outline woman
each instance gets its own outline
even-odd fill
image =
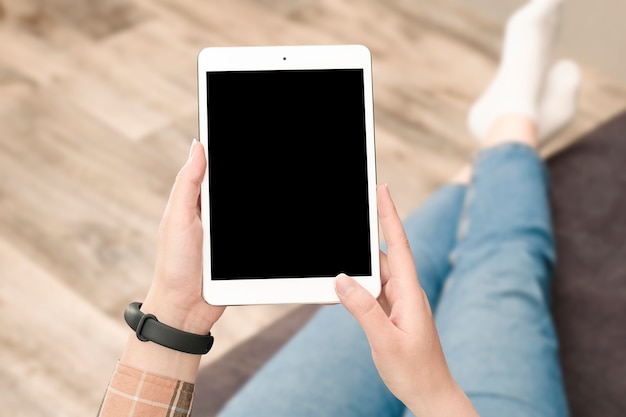
[[[540,141],[549,137],[573,118],[579,75],[576,65],[563,61],[547,71],[562,0],[532,0],[515,14],[508,22],[501,65],[492,84],[471,110],[468,127],[482,145],[474,162],[433,195],[431,199],[402,225],[386,186],[378,186],[379,218],[388,249],[381,257],[382,294],[377,301],[348,276],[340,275],[334,283],[343,306],[324,307],[225,407],[222,416],[353,416],[439,416],[564,416],[568,414],[558,358],[556,337],[549,309],[550,280],[554,256],[546,173],[536,151]],[[189,159],[178,175],[161,225],[155,279],[141,309],[178,330],[206,335],[225,309],[207,305],[201,297],[202,228],[197,203],[206,163],[201,145],[193,141]],[[189,415],[200,357],[139,341],[132,332],[102,404],[100,416]]]

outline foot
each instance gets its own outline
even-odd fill
[[[577,98],[581,80],[581,75],[579,67],[575,62],[567,60],[561,60],[552,67],[547,77],[545,89],[542,100],[539,106],[539,117],[537,121],[539,142],[551,137],[567,125],[573,118],[577,109]]]
[[[538,124],[543,122],[540,113],[541,94],[560,19],[561,0],[531,0],[511,17],[507,24],[501,63],[496,76],[486,91],[474,105],[470,112],[468,121],[471,134],[481,142],[486,138],[493,123],[502,115],[513,114],[523,116]],[[552,99],[545,98],[547,102],[553,103]],[[544,131],[553,131],[552,127]],[[540,132],[545,130],[539,127]]]

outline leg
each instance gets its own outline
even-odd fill
[[[500,116],[491,127],[474,167],[474,175],[468,191],[468,199],[463,216],[459,242],[453,254],[455,264],[440,299],[435,315],[446,357],[453,375],[468,395],[481,415],[485,417],[505,414],[511,416],[567,416],[567,407],[560,369],[556,336],[550,313],[550,284],[554,253],[546,173],[543,164],[536,153],[537,127],[530,119],[519,115]]]
[[[322,308],[301,331],[297,334],[258,372],[226,406],[220,415],[224,417],[263,416],[279,417],[284,416],[399,416],[404,406],[388,390],[378,375],[371,358],[369,345],[360,327],[341,305]]]
[[[520,144],[505,144],[482,151],[476,163],[474,178],[469,193],[464,232],[455,254],[456,263],[443,292],[435,315],[442,343],[451,371],[483,417],[500,415],[517,416],[567,416],[567,409],[559,362],[557,341],[550,313],[549,299],[550,279],[554,256],[546,175],[542,163],[531,147]]]
[[[504,55],[497,75],[487,91],[472,108],[469,119],[470,130],[484,147],[476,161],[461,224],[459,242],[453,253],[454,266],[442,293],[435,316],[442,344],[452,373],[474,404],[481,416],[567,416],[568,412],[558,355],[558,344],[550,312],[550,285],[554,254],[546,172],[534,149],[540,142],[565,125],[573,116],[579,77],[576,65],[565,62],[558,63],[548,74],[544,74],[551,51],[561,0],[532,0],[509,21],[504,46]]]
[[[229,403],[220,415],[225,417],[255,415],[288,416],[318,416],[322,415],[361,416],[400,416],[405,408],[388,390],[378,375],[371,358],[370,347],[361,329],[356,322],[341,305],[323,308]],[[433,195],[422,207],[407,220],[406,226],[416,260],[419,266],[420,279],[432,303],[436,302],[443,280],[450,268],[448,256],[454,244],[457,226],[465,194],[464,176],[460,175]]]

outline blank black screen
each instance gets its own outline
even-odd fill
[[[211,279],[246,279],[304,277],[332,277],[342,272],[355,276],[371,275],[371,263],[363,76],[362,70],[299,70],[293,71],[207,72],[208,156],[210,209]]]

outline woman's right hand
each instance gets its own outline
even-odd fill
[[[336,281],[336,291],[341,301],[362,327],[370,344],[374,361],[380,375],[387,386],[415,415],[422,416],[452,415],[459,416],[478,416],[470,402],[451,376],[443,353],[427,297],[420,285],[406,234],[386,185],[377,187],[378,210],[381,227],[388,247],[388,254],[381,253],[381,294],[377,299],[350,277],[341,274]]]

